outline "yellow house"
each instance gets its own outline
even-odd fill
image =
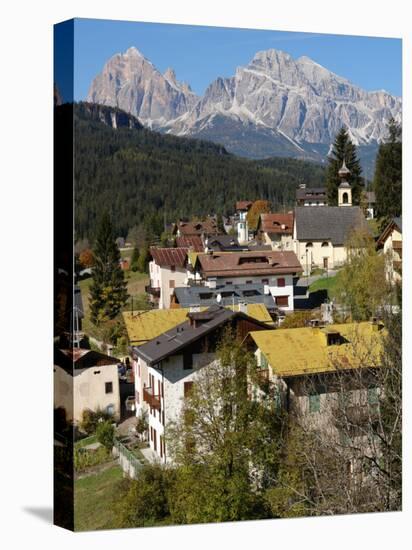
[[[288,410],[300,412],[307,422],[323,427],[329,431],[333,424],[333,407],[342,389],[341,383],[345,377],[349,384],[348,396],[353,402],[355,412],[361,411],[365,404],[377,399],[378,392],[373,373],[379,367],[382,347],[383,324],[367,322],[360,323],[338,324],[322,327],[310,327],[254,332],[249,333],[248,342],[254,351],[261,375],[273,384],[282,403]],[[356,376],[345,376],[355,372]]]

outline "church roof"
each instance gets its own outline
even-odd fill
[[[325,241],[331,241],[333,245],[343,245],[348,237],[351,230],[355,228],[368,228],[364,215],[358,206],[333,207],[325,206],[313,207],[295,207],[296,233],[297,239],[304,241],[320,240]]]

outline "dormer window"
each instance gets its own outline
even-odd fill
[[[340,345],[341,341],[341,336],[339,332],[328,332],[327,335],[327,344],[328,346],[335,345]]]

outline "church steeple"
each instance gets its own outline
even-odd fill
[[[341,180],[341,182],[338,188],[338,206],[352,206],[352,190],[350,185],[347,180],[347,179],[351,172],[346,165],[345,160],[343,160],[343,164],[338,173]]]

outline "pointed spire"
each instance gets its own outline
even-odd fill
[[[347,182],[347,178],[351,173],[351,172],[347,167],[344,159],[341,167],[338,173],[339,177],[341,178],[341,182],[339,187],[350,187],[349,183]]]

